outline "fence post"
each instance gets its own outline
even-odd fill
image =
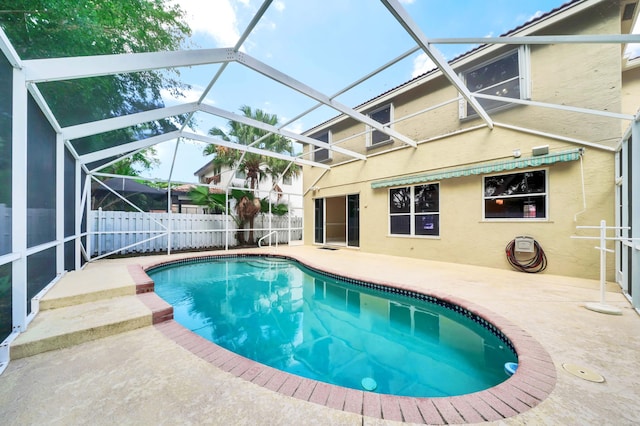
[[[272,193],[270,190],[268,198],[269,204],[269,210],[268,214],[269,214],[268,222],[269,246],[271,246],[271,241],[272,235],[271,237],[272,227],[272,219],[273,215],[272,210],[272,204],[271,193]]]
[[[288,213],[287,221],[288,225],[288,243],[290,244],[292,240],[291,220],[292,216],[292,211],[291,194],[287,194],[287,205],[289,206]]]
[[[229,219],[229,213],[228,211],[230,207],[229,204],[229,192],[228,187],[225,192],[225,245],[225,250],[228,250],[229,244],[229,225],[228,227]]]
[[[102,238],[101,229],[102,211],[102,207],[99,207],[98,210],[97,215],[96,234],[97,240],[96,244],[97,248],[97,252],[98,256],[102,254]]]

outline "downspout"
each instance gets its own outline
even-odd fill
[[[584,213],[587,209],[586,198],[585,183],[584,174],[583,159],[583,155],[581,152],[580,159],[581,183],[582,195],[583,205],[583,209],[578,212],[574,215],[574,222],[578,222],[577,221],[578,216]]]

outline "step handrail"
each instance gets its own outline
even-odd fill
[[[276,249],[278,246],[278,235],[277,231],[274,230],[265,235],[258,240],[258,247],[261,248],[261,245],[262,241],[273,234],[275,234],[276,240]]]

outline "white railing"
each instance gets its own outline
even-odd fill
[[[90,213],[89,217],[91,257],[101,256],[108,253],[126,254],[133,253],[162,252],[168,250],[169,232],[171,232],[171,251],[224,248],[237,245],[237,227],[232,217],[224,215],[196,214],[145,213],[135,212],[106,211],[97,210]],[[266,235],[275,234],[279,242],[302,241],[302,217],[272,216],[260,213],[254,220],[254,238],[258,239]],[[245,237],[250,229],[245,228]]]
[[[271,245],[271,241],[270,237],[273,235],[275,235],[276,243],[276,249],[278,246],[278,232],[276,231],[272,231],[265,235],[258,240],[258,247],[262,247],[262,241],[266,239],[267,238],[269,238],[269,245]]]
[[[606,282],[606,254],[615,252],[616,251],[606,248],[606,241],[620,241],[624,245],[640,249],[640,245],[634,242],[635,238],[622,237],[618,236],[612,237],[607,237],[607,231],[629,230],[629,227],[607,226],[605,220],[602,219],[599,226],[576,226],[576,229],[582,229],[599,230],[599,236],[571,236],[572,239],[579,239],[598,240],[600,245],[593,247],[600,251],[600,301],[597,303],[586,303],[585,308],[602,313],[616,315],[621,315],[622,311],[619,308],[608,305],[605,300]]]

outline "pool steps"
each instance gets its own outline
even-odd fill
[[[128,270],[119,265],[113,268],[91,270],[93,265],[88,265],[81,274],[74,271],[63,276],[60,280],[40,301],[40,310],[25,332],[21,333],[11,344],[10,353],[11,360],[35,355],[43,352],[60,349],[162,322],[173,318],[173,308],[153,293],[153,283],[138,265],[128,267]]]

